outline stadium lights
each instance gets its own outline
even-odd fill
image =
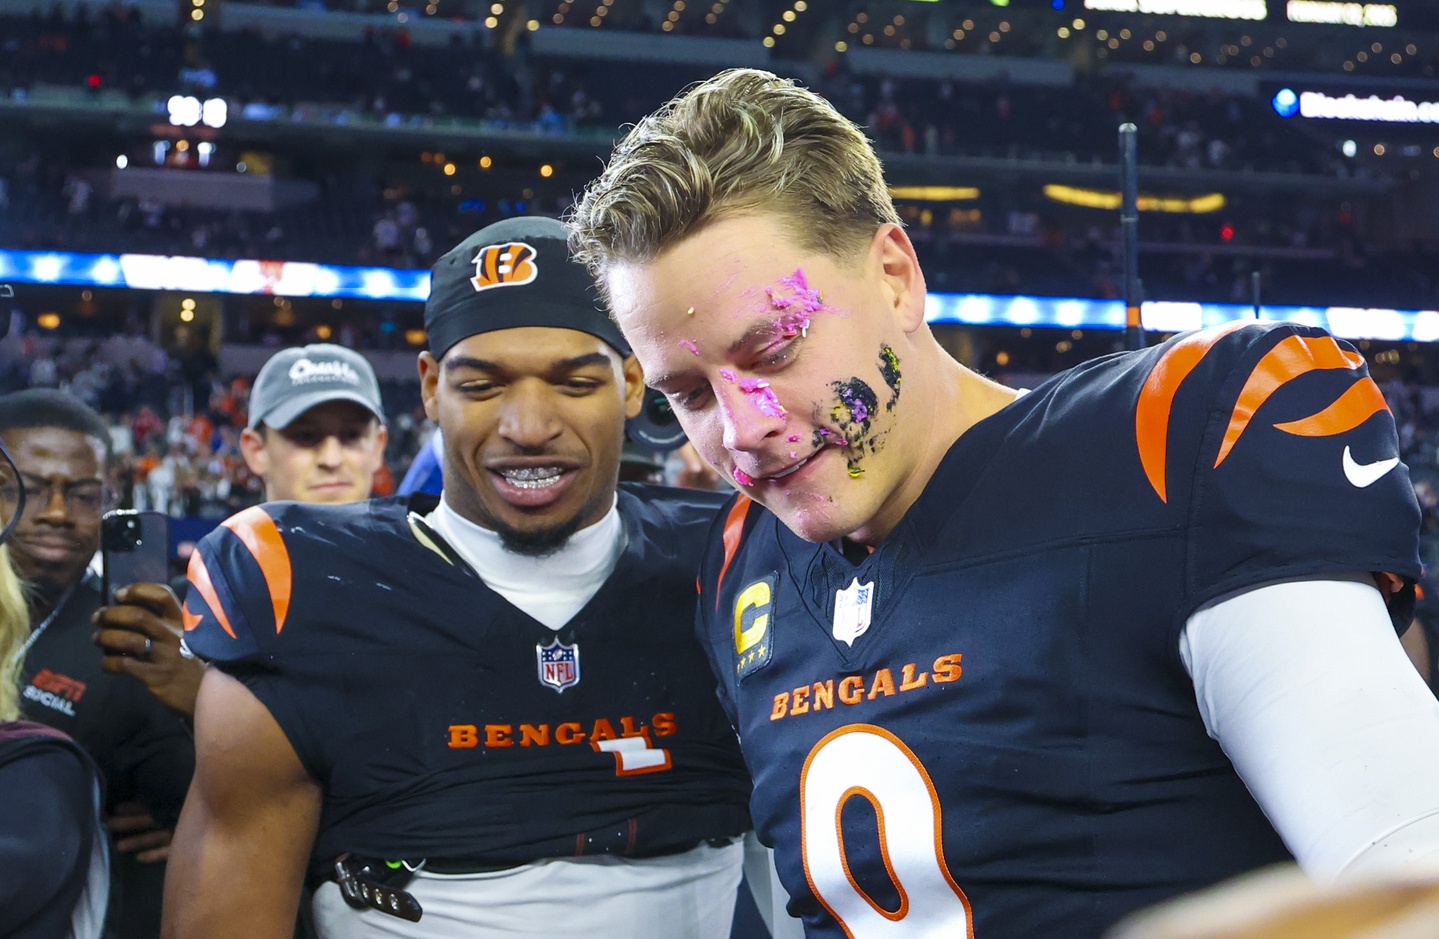
[[[980,197],[980,190],[976,187],[946,186],[931,185],[927,186],[896,186],[890,188],[891,198],[910,201],[925,201],[942,202],[975,200]]]
[[[203,103],[196,97],[176,94],[169,98],[166,106],[170,125],[191,127],[200,124],[217,129],[224,127],[228,120],[228,104],[221,98],[206,99]]]
[[[775,45],[776,37],[784,35],[787,30],[787,24],[793,24],[797,19],[799,14],[805,12],[808,7],[806,0],[795,0],[790,9],[783,11],[778,22],[774,23],[771,28],[772,35],[764,37],[762,44],[767,48],[771,48]]]
[[[1268,14],[1266,0],[1084,0],[1085,9],[1100,11],[1138,13],[1154,15],[1172,15],[1228,19],[1265,20]]]
[[[1334,0],[1289,0],[1286,7],[1286,14],[1289,22],[1333,24],[1337,25],[1391,27],[1397,26],[1398,15],[1396,6],[1389,4],[1342,2]]]
[[[0,250],[0,282],[61,284],[202,293],[271,295],[282,309],[291,297],[348,298],[423,303],[429,292],[429,270],[320,265],[311,263],[141,255],[110,255]],[[930,293],[926,299],[927,322],[1075,329],[1122,329],[1126,323],[1123,300]],[[1340,338],[1439,342],[1439,310],[1405,310],[1334,307],[1263,306],[1259,312],[1260,321],[1289,321],[1326,328]],[[1174,332],[1254,318],[1251,304],[1216,304],[1161,301],[1142,304],[1143,323],[1147,329]],[[417,339],[405,338],[417,347],[425,342],[423,330],[414,330]],[[52,326],[36,321],[44,329],[58,328],[59,316]]]
[[[1209,214],[1223,209],[1228,202],[1221,192],[1192,197],[1164,197],[1140,194],[1138,198],[1138,208],[1142,211],[1172,214]],[[1056,184],[1050,184],[1043,187],[1043,194],[1051,200],[1075,206],[1115,211],[1121,207],[1121,193]]]

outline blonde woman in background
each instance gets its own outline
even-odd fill
[[[23,510],[24,492],[8,451],[0,441],[0,939],[94,939],[101,935],[109,894],[108,844],[99,820],[100,782],[92,761],[68,736],[42,725],[20,720],[18,671],[29,641],[29,616],[21,585],[4,544]]]

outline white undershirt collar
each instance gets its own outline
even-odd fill
[[[439,505],[424,518],[480,576],[487,586],[552,630],[558,630],[577,614],[611,575],[628,542],[616,501],[601,520],[575,533],[555,553],[539,558],[518,554],[505,549],[497,532],[469,521],[449,506],[442,493]]]

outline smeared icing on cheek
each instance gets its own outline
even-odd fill
[[[728,381],[733,382],[737,380],[737,375],[732,369],[726,368],[721,368],[720,373],[721,377]]]
[[[800,434],[791,434],[786,438],[788,442],[797,442],[802,439]]]
[[[697,356],[700,354],[696,345],[691,341],[682,339],[678,341],[679,345],[689,350],[693,354]]]
[[[887,411],[892,411],[900,395],[902,378],[898,356],[888,344],[882,344],[879,351],[879,367],[881,376],[891,391],[891,396],[885,407]]]
[[[831,386],[839,402],[839,406],[835,408],[834,416],[841,429],[851,425],[858,428],[858,433],[850,431],[855,437],[867,432],[878,405],[877,397],[872,388],[860,378],[855,377],[843,382],[832,382]]]
[[[860,462],[867,452],[876,452],[879,442],[874,433],[873,423],[879,411],[878,397],[871,386],[860,377],[856,376],[843,381],[836,381],[829,383],[835,398],[827,417],[837,430],[831,431],[822,426],[815,430],[812,443],[817,448],[827,443],[847,449],[848,476],[858,478],[864,472]],[[817,408],[815,417],[818,423],[824,419]]]

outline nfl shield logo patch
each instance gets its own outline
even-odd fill
[[[832,634],[836,640],[842,641],[851,646],[855,640],[865,633],[870,626],[874,588],[873,582],[860,584],[856,576],[850,586],[836,592]]]
[[[561,643],[557,636],[548,646],[536,645],[538,677],[542,684],[552,687],[558,692],[577,684],[580,679],[580,669],[578,645]]]

